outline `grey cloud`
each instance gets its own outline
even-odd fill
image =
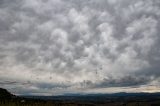
[[[4,82],[0,82],[0,85],[10,84],[14,84],[18,82],[6,81],[2,81]]]
[[[148,68],[141,70],[140,70],[135,73],[134,74],[138,76],[139,75],[143,75],[147,77],[152,77],[156,79],[159,78],[160,73],[159,70],[160,66],[156,66]]]
[[[116,78],[110,77],[106,79],[105,77],[102,81],[101,81],[97,83],[95,83],[91,81],[88,80],[81,83],[82,88],[83,87],[94,88],[104,88],[108,87],[106,88],[111,87],[132,87],[130,88],[135,87],[137,87],[148,84],[149,83],[154,80],[153,78],[142,76],[137,76],[139,77],[133,76],[124,76],[120,78]]]
[[[30,86],[32,83],[29,81],[24,82],[20,81],[16,81],[4,80],[5,81],[1,80],[0,85],[2,87],[4,87],[9,86],[13,88],[17,86]],[[9,89],[9,88],[8,87],[8,89]]]
[[[66,89],[70,87],[70,85],[58,84],[53,84],[47,83],[49,84],[45,83],[38,83],[36,86],[37,88],[42,89],[50,89],[48,90],[55,89],[60,89],[58,88],[62,89]]]
[[[40,0],[1,0],[0,3],[0,71],[0,77],[7,79],[4,75],[8,74],[16,80],[15,76],[25,73],[29,74],[25,80],[29,80],[33,81],[37,88],[44,89],[46,85],[48,89],[56,87],[64,88],[68,86],[68,81],[72,83],[69,87],[73,88],[85,80],[93,86],[106,87],[140,86],[140,85],[152,83],[151,77],[154,76],[156,81],[159,77],[160,51],[159,47],[160,43],[159,31],[160,25],[160,11],[159,13],[160,4],[159,0],[131,0],[133,1],[127,0],[85,0],[87,1],[79,0],[50,0],[46,1]],[[57,84],[53,85],[48,80],[49,75],[54,74],[54,80],[58,83],[64,83],[61,85]],[[36,76],[41,78],[40,82],[35,84],[35,77],[31,78],[29,76]],[[148,78],[141,77],[148,74]],[[41,72],[45,72],[46,76],[42,75]],[[116,80],[115,77],[123,76]],[[106,79],[111,76],[115,78]],[[42,83],[44,79],[46,79],[45,83]],[[134,77],[135,74],[140,76]],[[93,84],[97,81],[97,84]]]
[[[110,80],[104,79],[104,81],[102,83],[97,85],[97,86],[102,87],[130,87],[142,85],[149,83],[151,81],[150,78],[144,77],[136,77],[138,78],[130,76],[127,76],[119,79],[108,79]]]

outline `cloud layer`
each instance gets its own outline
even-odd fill
[[[128,91],[137,92],[133,87],[142,88],[141,91],[145,91],[143,86],[156,86],[156,89],[150,89],[153,90],[159,90],[160,78],[159,79],[160,71],[160,34],[160,1],[158,0],[99,0],[46,0],[1,0],[0,3],[0,81],[1,79],[0,85],[9,89],[16,94],[62,94],[68,92],[83,92],[84,90],[92,92],[97,92],[96,88],[100,92],[111,92],[107,88],[113,87],[116,93],[122,91],[123,87],[126,87]]]

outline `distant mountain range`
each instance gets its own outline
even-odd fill
[[[67,94],[59,96],[21,96],[25,98],[36,99],[46,100],[63,101],[70,101],[87,102],[105,102],[103,101],[108,102],[113,102],[130,101],[151,101],[160,100],[160,93],[131,93],[119,92],[121,93],[107,94],[85,94],[87,95],[83,94],[84,95],[78,94]]]
[[[160,100],[160,93],[127,93],[123,92],[111,94],[67,94],[59,96],[24,96],[26,95],[20,96],[16,96],[7,91],[6,89],[0,88],[0,99],[17,98],[22,99],[20,98],[33,99],[47,100],[60,101],[64,100],[69,101],[88,101],[92,102],[92,101],[97,102],[108,101],[106,102],[122,101],[147,101]]]

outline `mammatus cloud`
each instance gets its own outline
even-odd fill
[[[129,91],[130,92],[144,91],[148,92],[159,91],[160,77],[159,79],[160,71],[159,73],[160,67],[160,37],[159,33],[160,25],[160,0],[100,0],[53,0],[1,0],[0,3],[0,81],[1,79],[0,85],[8,89],[17,94],[61,94],[70,92],[74,93],[103,92],[110,92],[112,87],[113,92]],[[149,87],[152,89],[147,89]]]

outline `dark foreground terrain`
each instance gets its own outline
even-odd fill
[[[98,94],[80,95],[74,95],[56,96],[26,96],[20,97],[10,94],[7,90],[3,89],[0,89],[0,106],[160,106],[160,93],[151,93],[153,94],[145,93],[125,93],[107,94]]]

